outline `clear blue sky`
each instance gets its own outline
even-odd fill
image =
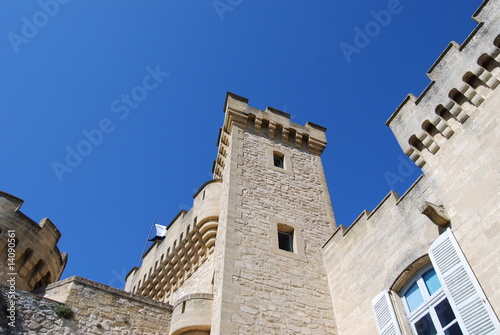
[[[322,155],[337,222],[348,226],[365,209],[372,210],[392,188],[402,194],[421,172],[412,164],[411,175],[404,175],[391,186],[386,177],[389,172],[397,175],[401,161],[408,162],[385,122],[409,92],[419,95],[430,82],[425,73],[452,39],[461,43],[477,24],[470,18],[482,1],[380,0],[373,1],[219,0],[215,1],[159,0],[98,1],[92,0],[51,0],[33,1],[3,0],[0,4],[0,189],[25,200],[22,211],[37,222],[48,216],[63,234],[58,247],[69,254],[69,261],[62,278],[77,275],[122,288],[124,275],[137,264],[152,221],[167,225],[181,209],[190,209],[194,192],[211,177],[212,163],[216,156],[217,132],[223,121],[222,110],[226,92],[230,91],[250,99],[250,105],[262,110],[269,106],[291,113],[294,122],[301,124],[311,121],[328,128],[329,145]],[[85,155],[79,159],[70,153],[72,149]]]

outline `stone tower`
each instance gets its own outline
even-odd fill
[[[218,139],[219,152],[214,165],[214,177],[222,180],[221,202],[215,250],[215,265],[212,334],[244,333],[263,334],[330,334],[334,332],[333,310],[329,294],[321,249],[332,233],[335,225],[331,204],[320,156],[326,145],[325,128],[309,122],[303,126],[291,122],[290,115],[269,107],[264,111],[249,107],[247,99],[228,93],[225,105],[225,120]]]
[[[127,276],[125,290],[173,305],[170,334],[219,334],[241,333],[284,334],[290,333],[313,334],[330,334],[334,332],[333,310],[322,255],[322,247],[336,228],[320,155],[326,147],[325,128],[312,123],[302,126],[291,122],[290,115],[269,107],[264,111],[249,107],[247,99],[228,93],[224,107],[225,119],[218,138],[218,154],[213,167],[214,179],[204,184],[194,196],[193,207],[188,211],[181,211],[168,226],[168,232],[165,239],[152,245],[144,257],[141,268],[133,268]]]
[[[427,73],[433,82],[417,97],[409,95],[387,122],[405,152],[424,172],[402,196],[392,191],[371,211],[364,210],[347,230],[342,224],[336,228],[320,157],[326,145],[325,129],[310,122],[303,126],[291,122],[289,115],[269,107],[264,111],[249,107],[247,99],[228,93],[224,107],[225,118],[218,140],[218,154],[213,169],[214,179],[204,183],[193,196],[193,206],[189,211],[181,210],[169,225],[166,237],[154,243],[145,254],[140,268],[133,268],[127,276],[125,292],[79,277],[72,277],[29,292],[25,292],[57,280],[67,257],[56,246],[60,234],[50,220],[44,218],[38,225],[19,211],[22,200],[0,191],[0,258],[15,261],[19,279],[15,285],[0,286],[0,333],[101,334],[129,333],[178,335],[239,334],[325,334],[348,335],[383,334],[462,334],[487,335],[500,334],[500,231],[499,227],[500,153],[500,90],[500,0],[485,0],[474,15],[478,25],[462,44],[451,43]],[[62,303],[75,310],[74,320],[58,320],[56,309]],[[0,279],[6,268],[0,265]]]
[[[0,281],[2,285],[8,284],[20,289],[29,291],[49,284],[58,281],[67,263],[67,254],[59,251],[57,244],[61,234],[54,224],[47,218],[42,219],[38,224],[19,210],[25,201],[10,194],[0,191],[0,260]],[[15,278],[12,282],[7,280]]]

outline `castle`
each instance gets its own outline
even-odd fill
[[[213,179],[205,183],[195,194],[192,208],[177,215],[169,225],[166,237],[152,245],[143,257],[142,266],[129,271],[124,291],[78,277],[58,281],[67,257],[57,249],[59,231],[47,218],[36,224],[18,210],[23,201],[7,193],[0,193],[0,250],[2,259],[11,260],[16,268],[9,270],[6,262],[1,272],[5,282],[0,311],[6,317],[0,328],[11,334],[40,333],[65,334],[160,334],[181,335],[224,334],[332,334],[340,335],[377,334],[500,334],[500,265],[500,192],[500,121],[498,117],[500,72],[500,0],[485,0],[473,17],[479,25],[462,44],[451,43],[429,70],[430,84],[420,96],[409,95],[387,121],[403,151],[424,173],[401,197],[391,191],[372,212],[364,211],[348,229],[336,225],[320,157],[327,144],[324,127],[309,122],[304,126],[292,122],[288,114],[270,107],[263,111],[250,107],[247,99],[228,92],[224,106],[225,118],[218,137],[218,153],[213,166]],[[62,304],[70,307],[75,315],[66,320],[54,311]],[[15,289],[7,282],[14,270],[17,280]],[[13,243],[16,249],[15,259],[9,256]]]

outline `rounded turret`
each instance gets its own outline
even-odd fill
[[[19,210],[24,201],[12,195],[0,191],[0,257],[3,261],[0,266],[0,277],[4,283],[10,283],[17,289],[29,291],[49,284],[59,280],[67,262],[67,254],[60,252],[57,246],[61,234],[54,224],[47,218],[42,219],[38,224]]]

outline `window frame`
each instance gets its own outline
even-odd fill
[[[266,143],[266,162],[267,168],[271,169],[271,170],[275,171],[289,175],[293,175],[292,152],[286,148],[279,146],[274,146]],[[275,166],[275,157],[281,157],[282,167]]]
[[[412,276],[399,292],[399,295],[403,303],[406,314],[413,334],[418,334],[416,327],[416,323],[420,320],[427,314],[429,314],[438,335],[443,335],[446,330],[457,324],[459,325],[462,332],[464,332],[459,321],[459,317],[452,308],[455,319],[443,327],[435,309],[440,303],[447,299],[451,308],[450,300],[445,291],[441,282],[438,278],[441,287],[432,294],[429,293],[423,277],[429,270],[434,269],[436,276],[438,275],[431,262],[423,267]],[[406,296],[406,295],[410,289],[416,283],[423,300],[423,302],[412,311],[410,311]]]
[[[487,334],[500,333],[500,322],[489,302],[464,254],[449,227],[433,241],[428,249],[428,254],[421,257],[407,267],[396,281],[390,291],[385,290],[379,293],[371,302],[377,328],[379,334],[386,334],[388,329],[392,334],[400,335],[400,326],[404,327],[406,333],[416,331],[414,327],[410,328],[406,304],[401,297],[412,284],[414,278],[418,275],[420,270],[425,271],[424,267],[429,263],[424,261],[428,257],[444,291],[443,296],[447,298],[458,325],[464,334],[489,333]],[[398,294],[398,298],[393,299],[389,298],[389,291]],[[398,316],[402,318],[406,318],[405,322],[394,315],[396,311],[393,301],[396,305]],[[450,322],[445,329],[454,325]],[[415,273],[412,269],[418,269]],[[475,322],[481,319],[481,323]],[[470,315],[476,316],[471,319]],[[437,301],[436,306],[441,302]]]
[[[303,226],[299,224],[281,219],[281,218],[270,216],[269,219],[269,231],[268,235],[269,241],[269,250],[271,253],[290,258],[306,261],[305,252],[305,245],[304,240],[302,234]],[[292,246],[293,250],[291,251],[284,250],[279,248],[278,231],[288,233],[293,232],[293,237]]]
[[[278,151],[273,151],[273,163],[274,167],[279,168],[285,169],[285,163],[284,154]]]

